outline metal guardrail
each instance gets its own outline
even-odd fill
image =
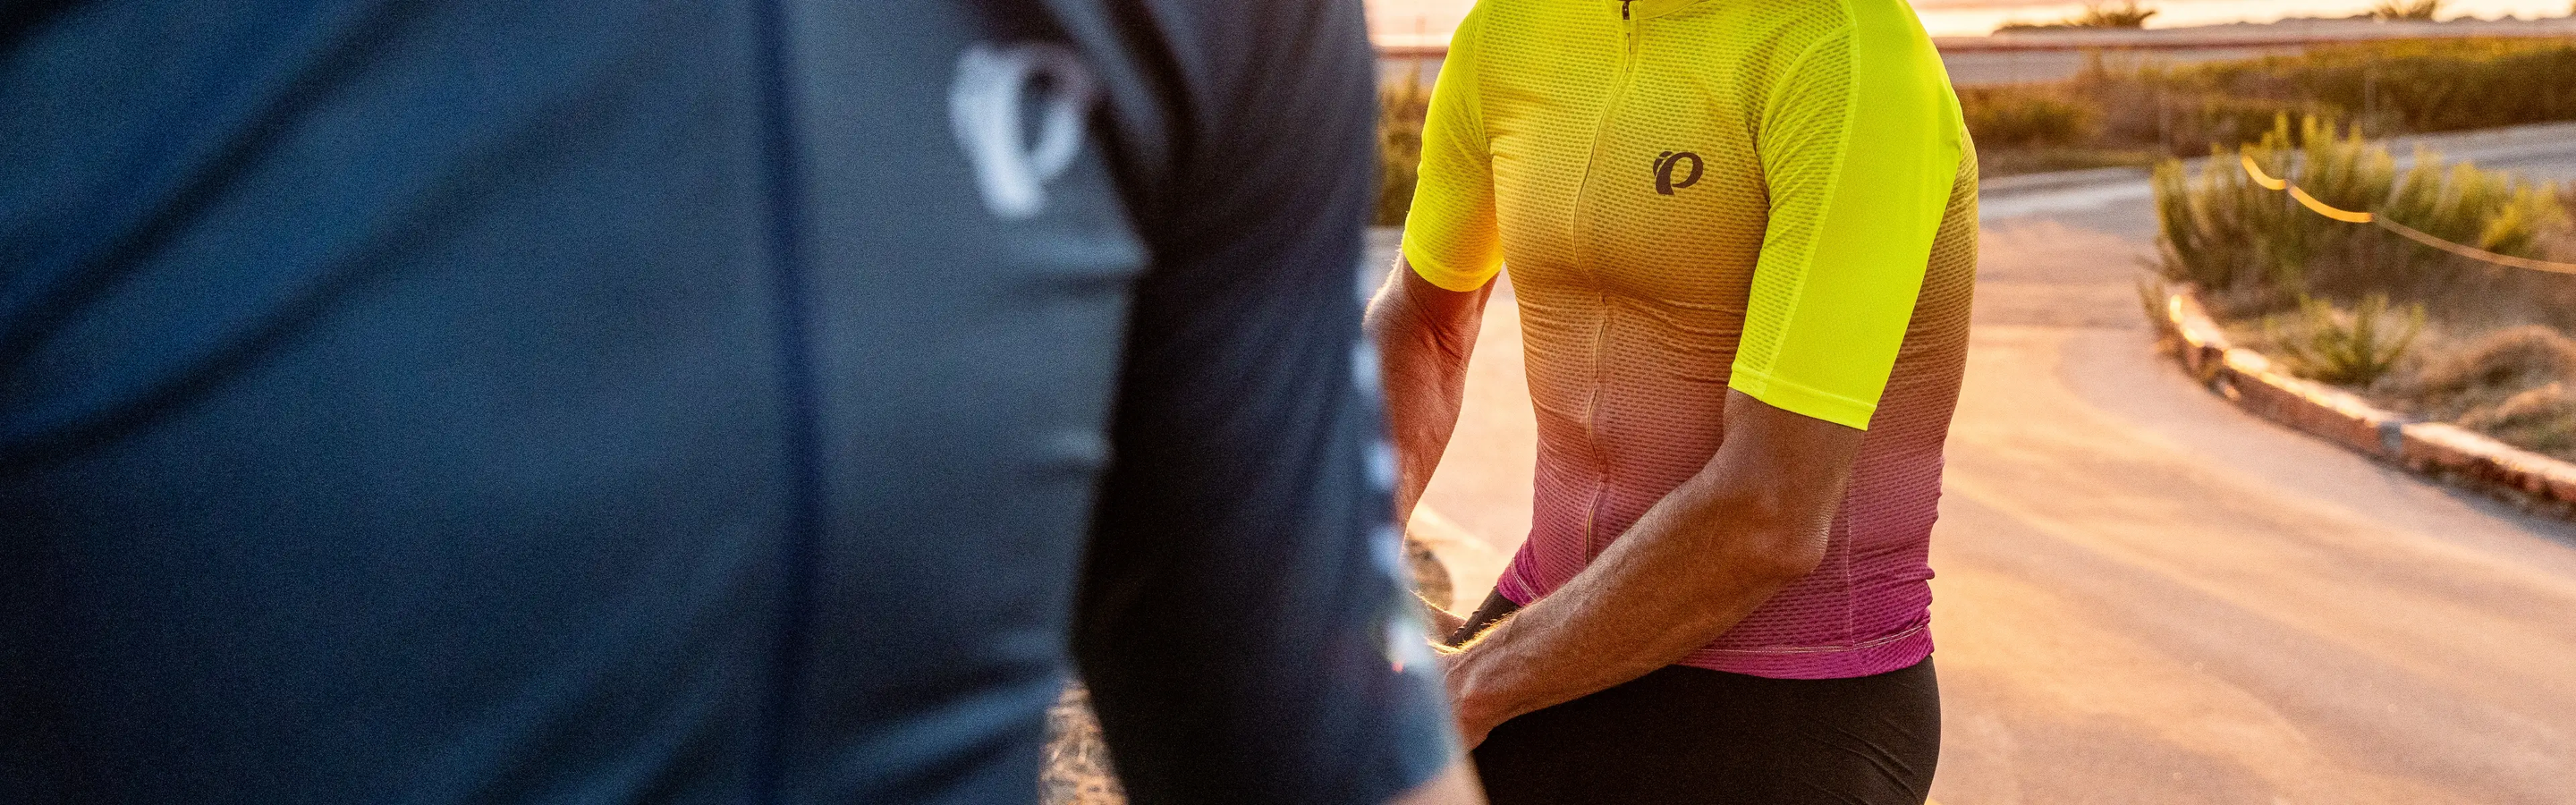
[[[2256,185],[2273,191],[2284,191],[2301,206],[2326,218],[2349,223],[2372,224],[2429,247],[2485,263],[2545,272],[2576,275],[2576,264],[2553,262],[2500,254],[2436,237],[2373,212],[2345,210],[2324,203],[2285,179],[2272,177],[2265,173],[2250,155],[2240,155],[2240,165]]]

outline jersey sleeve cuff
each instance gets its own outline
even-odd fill
[[[1460,270],[1442,261],[1429,257],[1409,232],[1401,242],[1401,252],[1416,274],[1437,287],[1454,292],[1472,291],[1482,286],[1494,276],[1494,270],[1470,271]]]
[[[1876,408],[1875,403],[1830,393],[1751,369],[1739,366],[1734,368],[1728,386],[1779,409],[1860,430],[1866,431]]]

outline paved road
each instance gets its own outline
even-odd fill
[[[2109,184],[1990,201],[1968,380],[1950,443],[1948,480],[1934,549],[1935,631],[1946,703],[1945,752],[1934,796],[1948,805],[2112,803],[2576,803],[2576,528],[2440,488],[2245,415],[2200,390],[2153,352],[2132,283],[2151,248],[2152,213],[2137,186]],[[1498,294],[1471,370],[1468,411],[1425,504],[1437,512],[1416,531],[1442,534],[1465,600],[1479,597],[1527,527],[1532,446],[1516,321],[1507,288]],[[2576,176],[2576,141],[2550,159],[2520,150],[2525,168]],[[2449,150],[2476,156],[2474,141]]]

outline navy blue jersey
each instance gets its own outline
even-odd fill
[[[1031,802],[1046,709],[1069,668],[1085,675],[1136,802],[1377,802],[1429,777],[1454,754],[1436,684],[1405,653],[1371,368],[1358,353],[1352,273],[1372,187],[1373,68],[1357,0],[949,2],[93,2],[0,5],[0,591],[0,800],[14,803]]]

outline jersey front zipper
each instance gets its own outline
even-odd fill
[[[1601,173],[1600,162],[1610,147],[1613,127],[1632,83],[1639,46],[1639,23],[1629,16],[1628,4],[1634,0],[1622,0],[1620,30],[1620,50],[1610,89],[1596,125],[1593,141],[1586,157],[1584,172],[1578,184],[1570,215],[1576,256],[1586,272],[1590,273],[1589,203],[1591,199],[1591,186]]]
[[[1612,86],[1596,124],[1595,135],[1573,203],[1569,221],[1577,269],[1598,288],[1601,274],[1593,264],[1591,244],[1591,186],[1602,173],[1599,164],[1610,149],[1613,126],[1633,81],[1639,42],[1638,23],[1630,13],[1631,0],[1621,0],[1620,51]],[[1584,413],[1584,431],[1594,470],[1593,500],[1587,508],[1584,527],[1585,555],[1587,562],[1601,550],[1596,531],[1601,507],[1607,500],[1609,468],[1601,437],[1600,389],[1608,383],[1607,333],[1612,313],[1605,298],[1600,321],[1594,325],[1593,364],[1593,388]]]

